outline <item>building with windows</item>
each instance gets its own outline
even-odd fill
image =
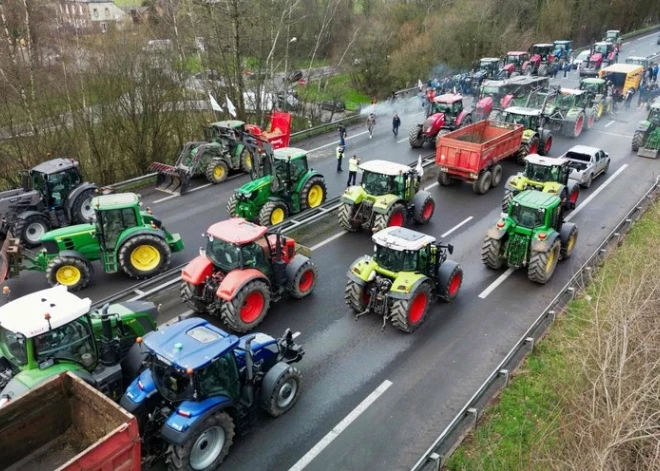
[[[70,25],[79,29],[83,29],[93,32],[105,33],[111,28],[121,28],[123,23],[134,21],[136,8],[121,8],[112,1],[106,0],[60,0],[59,9],[62,16]]]

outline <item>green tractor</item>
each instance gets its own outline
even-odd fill
[[[503,113],[501,113],[498,119],[506,123],[519,124],[524,126],[523,137],[520,151],[517,156],[517,162],[521,165],[525,163],[525,156],[532,154],[547,155],[551,149],[553,141],[552,133],[547,127],[546,118],[542,113],[541,109],[515,106],[507,108]]]
[[[289,216],[319,206],[325,202],[327,195],[327,189],[324,178],[320,173],[308,167],[307,151],[291,147],[286,147],[274,150],[270,143],[244,134],[243,139],[252,151],[255,164],[251,173],[253,180],[237,189],[228,201],[227,210],[230,217],[240,217],[263,226],[277,225]]]
[[[119,400],[123,391],[140,372],[143,357],[136,339],[156,329],[157,307],[151,302],[136,301],[106,305],[98,310],[90,310],[92,301],[88,298],[82,299],[67,290],[65,286],[58,286],[26,295],[0,307],[0,403],[10,401],[47,380],[65,371],[70,371],[115,400]]]
[[[632,144],[632,149],[638,156],[650,158],[658,158],[660,155],[660,100],[655,100],[651,105],[647,119],[639,123],[633,137]]]
[[[543,110],[551,127],[560,132],[565,136],[576,138],[580,136],[584,129],[590,129],[594,126],[596,119],[597,111],[591,104],[590,95],[584,90],[580,90],[564,88],[559,88],[555,91],[551,92],[552,99],[547,102]]]
[[[338,212],[339,223],[342,228],[352,232],[357,231],[360,227],[376,232],[391,226],[402,226],[408,220],[413,220],[419,224],[425,224],[432,218],[435,208],[435,202],[431,194],[420,189],[421,175],[417,170],[405,165],[381,160],[373,160],[361,164],[360,168],[363,173],[361,185],[352,186],[346,189],[340,198],[340,204]]]
[[[397,329],[406,332],[413,332],[423,323],[427,315],[431,301],[438,299],[447,302],[453,301],[457,296],[463,280],[463,270],[457,262],[447,260],[447,254],[453,254],[453,246],[439,244],[434,237],[400,227],[389,227],[371,236],[375,246],[373,256],[363,255],[352,264],[347,274],[348,279],[345,290],[345,301],[356,314],[356,319],[372,312],[383,317],[383,330],[388,319]]]
[[[604,115],[612,114],[613,106],[612,98],[607,93],[607,85],[605,80],[600,78],[585,78],[580,81],[580,90],[586,91],[588,104],[595,112],[595,118],[598,122]]]
[[[529,280],[541,284],[547,283],[553,275],[559,260],[570,258],[578,237],[578,230],[576,225],[564,222],[562,200],[556,195],[533,190],[526,190],[513,198],[506,214],[495,226],[489,229],[483,242],[481,254],[482,262],[489,268],[496,270],[501,268],[505,264],[510,268],[516,269],[527,266]]]
[[[43,248],[34,258],[25,257],[15,238],[8,238],[0,259],[0,280],[19,276],[21,269],[45,272],[50,285],[63,285],[73,292],[88,286],[92,272],[92,262],[100,260],[105,273],[115,273],[121,270],[131,278],[142,279],[157,275],[169,267],[172,253],[182,251],[184,246],[179,234],[170,234],[163,226],[161,221],[154,217],[150,210],[142,211],[140,207],[139,196],[133,193],[96,196],[92,201],[95,217],[95,223],[77,225],[51,231],[41,237]]]
[[[505,192],[502,203],[502,212],[507,212],[511,202],[517,194],[529,189],[533,189],[546,193],[558,195],[565,210],[574,209],[580,194],[580,182],[570,179],[571,169],[568,159],[562,158],[542,157],[536,154],[531,154],[525,157],[525,166],[524,171],[510,177],[505,184]]]

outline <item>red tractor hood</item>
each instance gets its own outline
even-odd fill
[[[599,63],[601,62],[603,58],[603,54],[599,52],[592,54],[589,59],[589,62],[594,62]]]
[[[492,110],[494,101],[492,96],[486,96],[478,101],[476,104],[477,113],[483,116],[488,116]]]
[[[445,113],[436,113],[431,115],[424,121],[422,130],[424,134],[431,136],[436,135],[443,126],[445,122]]]
[[[504,64],[503,70],[507,72],[509,75],[514,72],[516,71],[515,65],[513,64],[506,64],[505,66]]]

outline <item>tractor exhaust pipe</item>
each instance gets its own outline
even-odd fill
[[[251,335],[245,342],[245,352],[246,374],[246,399],[250,405],[254,403],[254,369],[253,358],[252,354],[251,345],[253,341],[256,337],[256,335]]]
[[[110,315],[108,314],[109,304],[108,302],[102,307],[101,314],[101,321],[102,335],[100,345],[100,357],[99,359],[102,364],[106,366],[110,366],[118,363],[119,359],[119,352],[117,348],[115,348],[115,339],[113,339],[112,325]]]

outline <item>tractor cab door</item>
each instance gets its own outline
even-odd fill
[[[565,185],[569,182],[568,181],[571,169],[568,165],[564,165],[564,166],[559,167],[559,177],[557,181],[562,184]]]
[[[547,225],[554,228],[558,232],[560,232],[563,221],[563,211],[561,203],[555,209],[549,216],[550,221],[547,221]]]
[[[67,170],[49,175],[46,175],[47,181],[46,189],[47,193],[47,198],[45,198],[49,207],[53,208],[61,207],[72,190],[81,184],[81,175],[75,167]]]
[[[101,258],[108,271],[116,271],[116,252],[118,239],[125,230],[137,226],[138,222],[136,212],[134,208],[125,208],[119,209],[106,210],[97,212],[96,224],[97,230],[97,236],[101,250]]]
[[[245,374],[243,371],[239,372],[236,359],[233,354],[229,352],[213,360],[209,365],[202,369],[195,372],[195,378],[198,391],[201,399],[210,397],[214,397],[224,395],[228,397],[235,403],[239,402],[240,392],[240,384],[245,383],[238,378]]]
[[[405,176],[404,189],[401,196],[405,201],[410,202],[419,190],[420,182],[420,176],[415,172],[410,172]]]
[[[253,268],[258,270],[265,274],[270,279],[272,270],[271,258],[275,252],[275,247],[271,247],[268,240],[264,237],[258,241],[247,244],[241,247],[243,262],[243,266],[246,268]]]

